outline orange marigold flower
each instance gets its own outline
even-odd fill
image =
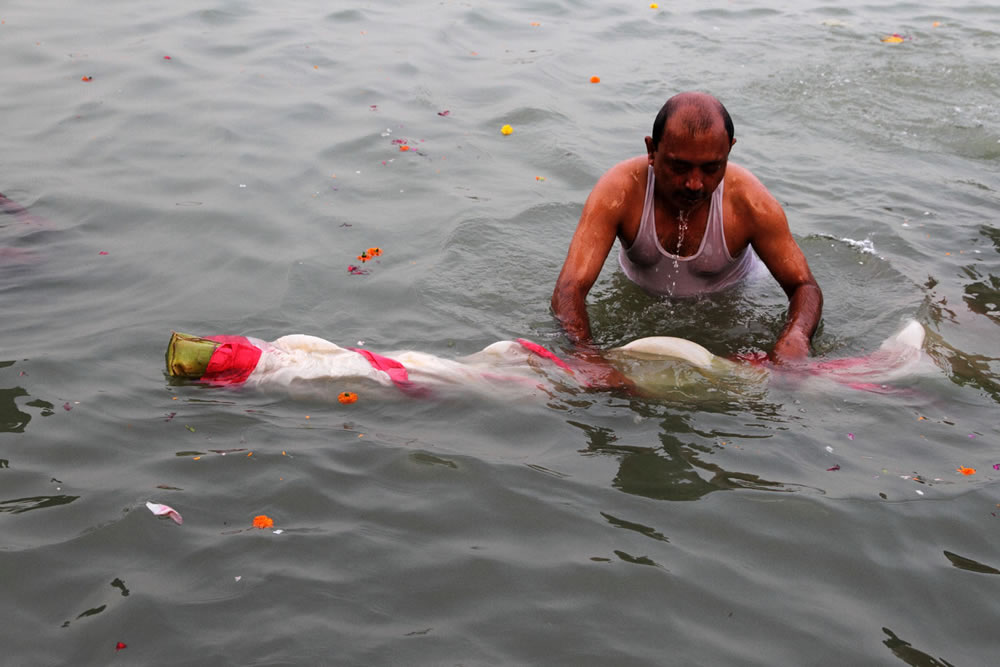
[[[353,392],[349,392],[345,391],[338,395],[338,401],[342,404],[350,404],[354,403],[358,400],[358,396]]]
[[[961,466],[957,470],[957,471],[967,476],[976,474],[976,470],[973,468]]]
[[[264,529],[273,527],[274,523],[273,519],[265,515],[259,515],[254,517],[253,522],[253,527],[260,529]]]
[[[590,82],[593,83],[598,83],[601,81],[600,77],[595,75],[590,78]]]
[[[370,258],[367,253],[363,253],[357,256],[357,259],[363,263],[368,261]]]
[[[376,257],[381,255],[382,253],[381,249],[377,247],[368,248],[365,252],[369,257]]]

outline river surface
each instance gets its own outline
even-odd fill
[[[0,6],[0,191],[25,211],[0,214],[0,644],[8,665],[988,665],[1000,651],[1000,68],[1000,7],[978,2],[659,2],[524,0],[520,2],[5,1]],[[750,168],[781,202],[827,300],[813,352],[831,358],[867,354],[912,317],[927,327],[927,367],[878,393],[818,382],[773,382],[744,393],[693,384],[659,400],[563,389],[542,400],[379,398],[360,392],[358,402],[170,382],[162,359],[171,330],[276,338],[298,332],[377,350],[416,349],[452,358],[519,335],[565,354],[568,346],[549,310],[549,297],[587,193],[607,167],[641,152],[653,118],[667,97],[689,88],[709,91],[725,102],[736,124],[732,161]],[[690,337],[722,356],[769,348],[784,322],[785,297],[773,280],[702,300],[669,302],[647,296],[622,278],[614,251],[589,298],[593,326],[602,347],[652,335]],[[147,500],[176,508],[184,524],[151,514]],[[358,253],[376,245],[384,253],[351,275]],[[260,514],[274,519],[272,528],[251,527]]]

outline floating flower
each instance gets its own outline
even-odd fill
[[[970,476],[976,474],[976,470],[973,468],[961,466],[956,470],[966,476]]]
[[[650,6],[651,9],[656,9],[658,8],[658,4],[656,3],[651,3]]]
[[[124,643],[119,641],[118,643],[117,641],[115,648],[116,652],[121,650],[127,648],[127,644]]]
[[[850,440],[854,440],[855,438],[854,434],[852,433],[848,433],[847,436]]]
[[[901,43],[905,41],[905,38],[901,35],[897,33],[880,38],[883,43]]]
[[[446,117],[450,115],[450,110],[445,110],[438,112],[438,116]]]
[[[265,515],[259,515],[254,517],[253,522],[253,528],[264,529],[273,527],[274,523],[273,519]]]
[[[590,82],[595,84],[600,82],[601,81],[600,77],[595,75],[590,77]]]
[[[84,75],[86,76],[81,77],[81,81],[85,82],[89,82],[93,80],[93,78],[92,76],[88,76]]]
[[[840,464],[835,464],[835,465],[829,468],[827,468],[827,471],[838,471],[842,468],[838,465]]]
[[[994,470],[1000,470],[1000,464],[994,464],[993,466]]]
[[[411,148],[407,145],[403,144],[399,146],[399,151],[404,152],[411,150],[409,149]]]
[[[383,253],[379,247],[373,247],[366,250],[366,254],[370,257],[378,257]]]
[[[501,127],[501,133],[506,136],[512,134],[513,130],[513,129],[510,124],[506,124]]]
[[[353,392],[349,392],[345,391],[338,395],[338,401],[342,404],[352,404],[357,402],[358,398],[357,394]]]

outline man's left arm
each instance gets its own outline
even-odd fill
[[[801,250],[791,234],[785,214],[777,200],[760,185],[760,189],[752,193],[749,202],[753,218],[750,241],[755,251],[785,292],[789,300],[787,321],[774,346],[772,357],[777,363],[802,359],[809,355],[810,342],[821,317],[823,300],[822,293]]]

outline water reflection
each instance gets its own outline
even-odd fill
[[[680,501],[697,500],[714,490],[749,489],[788,492],[800,490],[803,486],[764,479],[755,474],[728,470],[704,457],[711,455],[712,447],[684,442],[677,436],[689,434],[694,438],[701,436],[688,425],[686,415],[669,415],[664,418],[659,447],[620,444],[615,432],[609,428],[572,421],[567,422],[582,431],[587,439],[586,453],[611,454],[619,458],[619,469],[612,482],[613,487],[627,493],[657,500]]]
[[[0,389],[0,432],[22,433],[31,419],[31,415],[20,410],[14,399],[29,395],[21,386],[7,389]]]
[[[943,553],[948,560],[957,568],[973,572],[984,574],[1000,574],[1000,570],[988,565],[981,563],[969,558],[961,556],[952,552],[945,550]]]
[[[1000,277],[987,273],[984,277],[973,264],[963,268],[964,273],[974,282],[967,284],[964,288],[965,295],[964,300],[969,309],[973,312],[988,318],[996,324],[1000,324]],[[986,226],[980,230],[980,234],[991,240],[996,250],[1000,253],[1000,230]]]
[[[61,495],[53,496],[39,496],[5,500],[0,500],[0,513],[5,512],[16,514],[26,512],[31,510],[47,508],[69,504],[79,498],[79,496]]]
[[[964,329],[991,327],[995,324],[1000,324],[1000,277],[980,270],[981,264],[970,264],[962,268],[963,273],[971,282],[964,284],[960,301],[938,292],[939,281],[930,276],[924,287],[927,293],[924,307],[928,319],[940,329],[946,324],[960,326]],[[984,392],[996,402],[1000,402],[1000,358],[967,352],[951,344],[939,335],[931,336],[928,352],[938,365],[949,370],[949,380],[960,386],[971,386]],[[979,232],[992,242],[996,250],[1000,253],[1000,230],[984,226]],[[966,310],[980,317],[968,318]],[[984,332],[988,340],[996,334]]]
[[[924,652],[915,648],[907,642],[899,638],[894,632],[887,628],[883,627],[882,630],[889,638],[882,642],[892,651],[893,655],[912,667],[955,667],[951,663],[945,660],[935,658]]]
[[[928,351],[930,355],[938,365],[948,369],[948,377],[954,383],[960,386],[971,386],[984,392],[1000,404],[1000,375],[992,369],[994,364],[1000,364],[1000,358],[967,353],[941,341],[938,347]]]
[[[23,387],[13,387],[11,388],[0,388],[0,433],[6,432],[11,433],[23,433],[32,416],[19,408],[16,400],[30,395]],[[49,416],[54,414],[54,404],[41,399],[25,402],[25,405],[39,409],[41,416]]]

